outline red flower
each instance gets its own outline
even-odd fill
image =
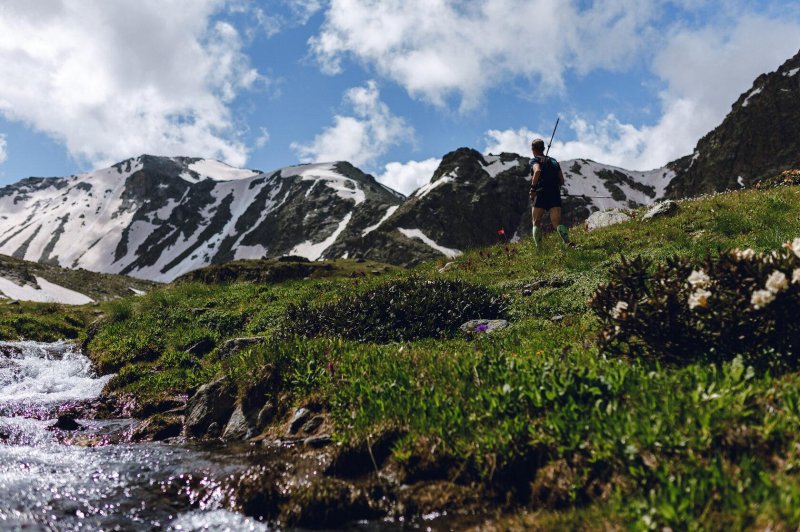
[[[498,235],[503,236],[505,235],[504,229],[500,228],[497,232]]]

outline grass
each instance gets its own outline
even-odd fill
[[[797,528],[800,523],[800,374],[770,375],[753,371],[738,360],[718,366],[698,364],[675,368],[644,361],[608,358],[594,345],[597,323],[585,303],[619,256],[643,255],[660,262],[677,253],[699,258],[723,248],[738,247],[767,251],[800,234],[800,187],[785,187],[764,191],[742,191],[684,202],[678,214],[669,218],[630,222],[590,233],[572,230],[580,250],[565,249],[551,234],[539,250],[529,242],[468,251],[448,271],[438,273],[445,261],[429,262],[412,271],[356,278],[309,279],[276,284],[238,283],[215,285],[186,282],[106,305],[107,322],[89,339],[88,353],[102,370],[118,372],[108,391],[132,391],[146,397],[189,392],[224,371],[245,391],[266,366],[279,369],[282,392],[290,403],[300,405],[312,398],[332,413],[338,441],[355,444],[390,426],[402,434],[393,447],[394,456],[412,474],[431,475],[431,463],[439,477],[483,482],[489,492],[520,505],[547,510],[515,517],[521,523],[539,519],[551,527],[591,528],[599,522],[634,528]],[[499,334],[468,339],[457,337],[382,344],[352,342],[337,338],[282,338],[278,333],[288,305],[300,302],[321,305],[366,292],[382,283],[411,275],[432,279],[457,279],[486,286],[509,297],[511,326]],[[264,335],[265,342],[226,359],[219,351],[226,338]],[[201,352],[194,348],[204,342],[211,347]]]

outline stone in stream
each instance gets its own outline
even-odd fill
[[[184,425],[184,431],[187,436],[196,437],[204,437],[207,433],[211,435],[211,426],[216,423],[215,432],[220,432],[222,426],[226,426],[234,410],[236,397],[235,390],[228,381],[226,377],[221,377],[209,383],[201,386],[189,400],[186,407],[186,415]]]
[[[311,411],[303,407],[296,410],[289,423],[289,434],[296,434],[300,428],[304,425],[311,415]]]
[[[166,413],[164,414],[158,414],[149,418],[137,426],[134,430],[131,436],[131,441],[162,441],[169,438],[180,436],[183,424],[183,419],[181,415]]]
[[[54,424],[49,426],[47,430],[54,430],[71,431],[82,430],[83,426],[76,421],[73,416],[69,415],[60,415],[57,420]]]

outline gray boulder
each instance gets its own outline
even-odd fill
[[[631,220],[633,218],[625,210],[619,209],[609,209],[611,210],[600,211],[596,212],[589,216],[585,223],[586,230],[591,231],[600,228],[609,226]]]
[[[651,219],[656,217],[670,215],[676,212],[679,208],[677,202],[670,200],[662,201],[655,204],[644,214],[643,219]]]
[[[225,359],[234,355],[249,347],[265,342],[267,337],[257,336],[259,337],[246,337],[229,339],[222,343],[219,350],[219,355],[221,359]]]
[[[235,390],[228,381],[226,377],[221,377],[200,387],[197,391],[189,400],[186,407],[186,415],[184,425],[184,431],[187,436],[194,437],[203,437],[209,432],[209,428],[214,424],[218,427],[225,427],[234,411],[236,395]]]
[[[478,319],[476,320],[472,320],[465,323],[460,326],[460,330],[466,334],[486,333],[487,334],[501,330],[508,327],[509,323],[505,320],[496,320]]]

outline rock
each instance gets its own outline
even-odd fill
[[[48,427],[49,430],[74,431],[83,429],[83,426],[78,423],[71,415],[59,415],[59,416],[56,422]]]
[[[662,201],[655,204],[644,214],[643,219],[650,219],[661,216],[669,215],[675,213],[679,208],[677,202],[670,200]]]
[[[239,440],[244,439],[252,433],[252,430],[244,413],[240,401],[236,406],[223,432],[222,437],[225,440]]]
[[[527,288],[522,290],[522,295],[527,297],[532,295],[533,291],[531,289]]]
[[[305,446],[308,446],[314,448],[320,448],[330,444],[332,442],[332,438],[330,434],[320,434],[322,435],[317,435],[306,438],[303,442]]]
[[[323,423],[325,420],[324,416],[319,415],[312,418],[305,423],[302,427],[302,432],[306,434],[314,434],[317,430]]]
[[[191,354],[196,356],[201,357],[209,353],[213,350],[215,346],[215,342],[209,338],[205,338],[197,342],[187,349],[187,352]]]
[[[202,437],[210,432],[212,424],[216,424],[218,433],[221,427],[225,426],[233,413],[235,404],[235,391],[225,376],[221,377],[209,383],[201,386],[189,400],[186,407],[186,416],[184,424],[184,431],[187,436],[194,437]]]
[[[267,337],[259,336],[257,337],[246,337],[229,339],[222,343],[219,350],[219,355],[220,359],[228,358],[237,354],[248,347],[265,342]]]
[[[288,433],[293,434],[297,433],[300,428],[305,424],[311,414],[310,410],[304,408],[300,408],[296,410],[289,423],[289,428]]]
[[[256,420],[257,428],[261,429],[268,425],[274,418],[276,413],[276,407],[272,401],[268,401],[258,412]]]
[[[630,215],[625,211],[621,209],[609,209],[611,210],[599,211],[591,214],[585,223],[585,227],[589,231],[628,221],[632,219]]]
[[[136,441],[162,441],[168,438],[180,436],[183,424],[183,420],[182,416],[173,414],[160,414],[147,419],[136,427],[131,435],[131,440]]]
[[[551,317],[551,321],[555,322],[559,322],[563,320],[565,316],[561,315],[555,315]]]
[[[467,334],[484,333],[489,334],[506,328],[510,324],[505,320],[494,320],[479,319],[466,322],[459,327],[461,331]]]

